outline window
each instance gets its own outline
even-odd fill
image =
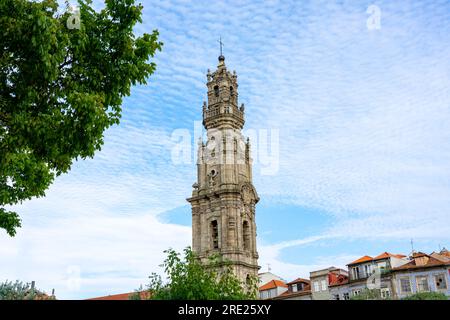
[[[214,91],[215,97],[219,97],[219,86],[216,85],[214,88]]]
[[[428,279],[427,276],[417,276],[416,279],[417,287],[417,291],[420,292],[425,292],[429,291]]]
[[[214,249],[218,249],[219,248],[218,237],[218,225],[217,220],[213,220],[211,223],[211,228],[212,242],[212,246]]]
[[[333,296],[333,300],[340,300],[340,298],[339,294],[334,294]]]
[[[234,95],[234,91],[232,86],[230,86],[230,95],[233,96]]]
[[[411,287],[410,278],[408,277],[402,277],[404,278],[400,278],[400,288],[402,293],[411,293]]]
[[[366,265],[364,267],[365,272],[365,276],[368,276],[370,273],[370,266]]]
[[[303,289],[303,283],[299,283],[295,286],[297,286],[297,291],[302,291]]]
[[[314,290],[315,292],[319,292],[320,290],[320,285],[318,281],[314,281]]]
[[[276,289],[272,289],[268,290],[268,298],[271,298],[276,296],[277,289],[275,288]]]
[[[248,221],[244,221],[243,224],[243,240],[244,250],[249,250],[250,248],[250,229]]]
[[[353,275],[353,279],[359,279],[360,275],[359,274],[359,267],[353,267],[352,270]]]
[[[297,292],[297,286],[295,285],[291,285],[291,291],[293,292]]]
[[[321,280],[321,289],[322,291],[326,291],[327,289],[327,285],[326,280]]]
[[[266,290],[261,292],[260,291],[260,296],[262,299],[266,299],[270,297],[269,291],[271,290]]]
[[[380,292],[381,296],[382,299],[386,299],[390,298],[390,289],[388,288],[381,288]]]
[[[446,290],[447,288],[447,284],[445,274],[439,274],[434,276],[436,287],[437,290]]]
[[[343,296],[344,300],[350,300],[350,298],[349,293],[344,293]]]
[[[377,268],[379,271],[379,272],[383,274],[387,269],[387,265],[386,261],[382,261],[384,262],[379,262],[377,266]]]
[[[364,268],[364,277],[369,277],[373,272],[373,270],[372,265],[365,265]]]
[[[356,289],[354,290],[353,291],[353,296],[358,296],[361,292],[361,290],[360,289]]]

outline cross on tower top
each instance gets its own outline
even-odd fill
[[[219,60],[222,61],[225,59],[223,55],[223,47],[224,45],[221,39],[221,36],[219,40],[220,41],[218,41],[220,45],[220,53]]]

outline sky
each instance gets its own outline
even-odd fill
[[[377,255],[384,251],[407,254],[411,252],[411,238],[414,249],[429,253],[450,245],[450,53],[450,4],[449,0],[421,1],[180,1],[143,1],[143,23],[135,28],[138,35],[158,28],[164,47],[153,60],[158,67],[145,86],[136,86],[124,101],[122,122],[106,131],[104,147],[94,158],[76,162],[69,173],[58,178],[43,198],[28,201],[14,208],[21,214],[23,226],[13,239],[0,230],[0,280],[36,281],[37,287],[49,293],[54,288],[58,299],[80,299],[132,291],[147,283],[151,272],[162,273],[163,251],[170,247],[180,251],[191,244],[191,214],[187,201],[196,178],[196,131],[201,123],[202,104],[206,97],[206,74],[208,69],[215,70],[219,53],[218,38],[222,38],[227,68],[238,72],[239,100],[246,105],[245,133],[252,136],[254,164],[254,184],[261,199],[256,208],[257,241],[261,271],[270,271],[287,280],[309,276],[310,271],[333,266],[345,268],[346,264],[363,255]],[[173,154],[182,134],[190,140],[190,154],[181,159]],[[96,8],[101,8],[101,1],[95,1]]]

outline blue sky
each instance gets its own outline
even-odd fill
[[[257,205],[258,247],[263,272],[270,263],[271,271],[289,280],[298,277],[308,277],[310,271],[333,265],[341,267],[362,255],[375,255],[385,251],[408,254],[411,250],[410,239],[414,239],[415,249],[430,252],[450,243],[450,62],[450,2],[442,1],[160,1],[144,1],[143,24],[135,28],[138,33],[159,29],[164,47],[154,60],[158,67],[147,86],[137,86],[124,102],[122,123],[107,131],[103,149],[92,159],[76,163],[69,174],[59,178],[48,191],[45,198],[29,201],[16,208],[22,214],[23,226],[14,239],[0,232],[0,279],[35,280],[40,288],[49,291],[54,287],[58,298],[84,298],[131,291],[146,283],[151,272],[159,272],[164,249],[171,247],[179,250],[191,243],[190,210],[185,199],[190,195],[196,172],[194,161],[194,126],[201,118],[201,106],[205,98],[207,69],[215,70],[217,63],[219,35],[223,39],[227,66],[238,73],[240,101],[246,104],[246,130],[279,132],[279,164],[275,173],[267,174],[255,153],[254,183],[262,201]],[[192,136],[192,157],[190,163],[174,163],[171,155],[176,141],[172,138],[176,129],[187,130]],[[367,7],[375,4],[381,11],[380,29],[369,30]],[[260,142],[257,137],[253,143],[255,150]]]

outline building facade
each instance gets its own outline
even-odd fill
[[[450,252],[444,248],[438,252],[427,254],[420,252],[414,252],[408,257],[404,255],[384,252],[374,257],[364,256],[348,264],[348,271],[333,267],[310,272],[310,280],[300,278],[287,283],[276,280],[271,281],[260,288],[260,296],[265,299],[284,300],[331,300],[368,299],[403,299],[413,294],[430,292],[443,294],[450,298]]]
[[[312,300],[311,289],[310,284],[310,280],[301,278],[298,278],[286,284],[288,290],[282,293],[278,296],[272,299],[277,300]]]
[[[349,276],[348,281],[337,282],[329,287],[331,299],[338,300],[346,300],[359,295],[368,289],[375,289],[377,292],[377,299],[403,299],[411,295],[422,292],[437,292],[450,296],[450,290],[449,286],[450,276],[450,258],[447,251],[444,250],[439,253],[433,253],[429,255],[421,252],[414,253],[409,257],[398,254],[393,254],[385,252],[375,257],[364,256],[348,264]]]
[[[259,295],[260,299],[273,299],[281,295],[286,292],[287,292],[288,288],[287,284],[283,281],[277,280],[272,280],[267,283],[259,287]]]
[[[413,294],[424,292],[438,292],[450,296],[450,288],[449,284],[450,278],[450,259],[438,254],[429,255],[421,252],[413,254],[410,262],[401,266],[392,269],[392,282],[396,289],[395,298],[401,299]]]
[[[347,277],[347,271],[333,267],[328,268],[311,272],[310,273],[311,288],[312,300],[331,300],[332,298],[330,291],[330,284],[332,284],[337,277],[342,276]]]
[[[371,289],[375,288],[380,290],[380,299],[390,299],[396,296],[396,288],[392,281],[392,274],[391,270],[396,267],[403,265],[409,262],[405,255],[393,254],[386,252],[384,252],[375,257],[364,256],[348,264],[349,278],[348,289],[350,296],[356,296],[362,293],[366,288]]]
[[[208,70],[207,77],[207,102],[203,102],[203,124],[206,131],[207,141],[199,140],[197,162],[197,180],[193,185],[192,196],[187,199],[192,208],[192,249],[202,261],[206,262],[211,254],[217,254],[227,262],[241,281],[247,282],[252,278],[257,278],[259,269],[256,239],[255,205],[260,200],[252,182],[252,160],[250,152],[250,141],[245,139],[241,132],[244,125],[244,105],[238,105],[238,90],[237,75],[228,71],[225,64],[225,58],[221,55],[219,59],[219,63],[216,71],[212,73]]]

